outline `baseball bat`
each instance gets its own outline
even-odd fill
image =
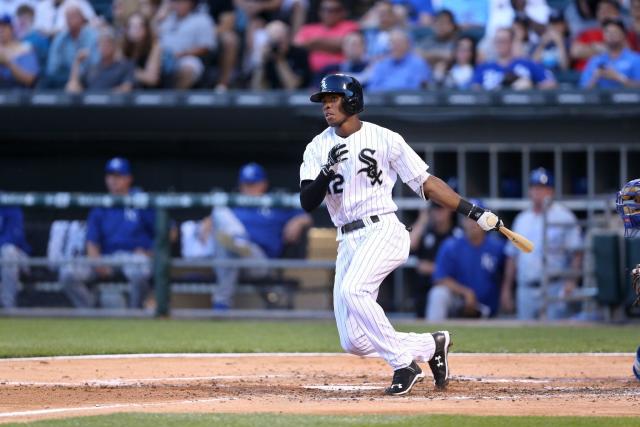
[[[520,250],[526,253],[529,253],[533,251],[534,247],[533,243],[529,240],[520,234],[515,232],[504,226],[500,226],[498,230],[510,241]],[[497,223],[497,219],[494,224]]]

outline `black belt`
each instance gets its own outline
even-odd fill
[[[342,234],[348,233],[365,227],[366,225],[364,221],[365,220],[360,219],[349,223],[348,223],[340,227]],[[379,216],[375,215],[368,217],[372,221],[370,222],[376,223],[380,221],[380,220]]]

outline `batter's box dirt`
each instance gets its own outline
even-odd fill
[[[451,354],[450,362],[453,375],[447,391],[435,391],[430,375],[407,397],[384,397],[383,390],[391,378],[391,370],[381,360],[343,355],[258,355],[143,357],[17,359],[0,361],[0,423],[45,418],[100,414],[124,411],[174,412],[275,412],[321,414],[399,413],[403,414],[444,413],[488,415],[638,415],[640,404],[640,383],[631,376],[632,355],[531,355],[509,354],[487,355]]]

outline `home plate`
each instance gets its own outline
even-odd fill
[[[311,389],[327,391],[358,391],[375,390],[379,390],[384,387],[372,385],[346,385],[334,384],[332,385],[308,385],[303,387],[306,389]]]

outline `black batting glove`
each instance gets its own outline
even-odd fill
[[[346,144],[344,143],[333,146],[329,152],[327,162],[322,166],[321,171],[324,175],[328,177],[332,176],[335,172],[334,167],[339,163],[344,161],[348,159],[346,155],[349,151],[345,148]]]

